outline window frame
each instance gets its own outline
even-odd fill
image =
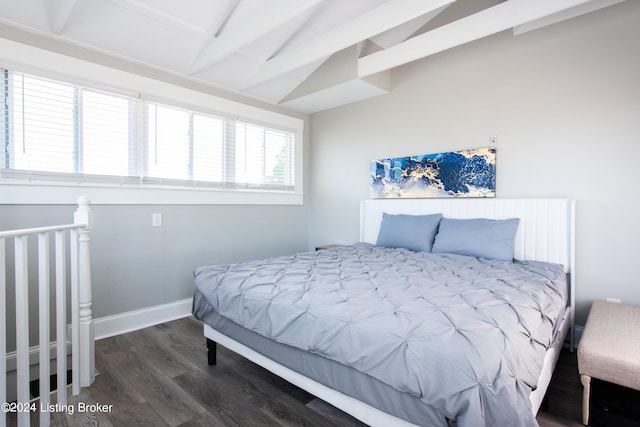
[[[24,45],[18,45],[1,40],[0,48],[6,47],[7,57],[27,58],[31,64],[22,64],[3,59],[0,63],[1,68],[98,90],[129,96],[141,97],[146,101],[169,105],[219,117],[224,117],[291,131],[294,136],[294,159],[295,171],[293,191],[283,191],[248,188],[234,188],[230,189],[166,186],[149,183],[142,186],[125,182],[111,183],[41,182],[0,178],[0,200],[4,203],[35,204],[63,204],[74,203],[78,195],[88,195],[96,204],[262,204],[303,205],[303,151],[305,131],[304,127],[306,115],[291,115],[266,109],[212,94],[212,89],[186,81],[179,85],[95,63],[65,56]],[[53,63],[57,66],[44,71],[39,65]],[[6,133],[4,122],[0,129]],[[87,80],[86,76],[91,76],[93,80]],[[105,81],[112,82],[106,86]]]

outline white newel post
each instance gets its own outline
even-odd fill
[[[85,227],[79,230],[78,248],[79,254],[79,263],[78,267],[79,283],[79,341],[80,387],[86,387],[91,385],[95,377],[95,352],[94,325],[92,315],[92,297],[90,259],[89,240],[89,236],[92,225],[92,215],[89,198],[83,196],[78,198],[78,208],[74,215],[74,223],[78,225],[85,225]]]

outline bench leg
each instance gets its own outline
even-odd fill
[[[590,393],[591,377],[586,375],[582,375],[580,376],[583,387],[583,400],[582,404],[583,424],[588,425],[589,423]]]

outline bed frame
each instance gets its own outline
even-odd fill
[[[574,349],[575,293],[575,234],[574,230],[575,202],[569,199],[383,199],[362,201],[360,205],[360,240],[369,243],[375,243],[384,212],[389,213],[419,214],[440,213],[449,218],[489,218],[494,219],[521,218],[515,241],[514,258],[520,260],[535,260],[561,264],[568,275],[570,287],[569,302],[560,328],[561,338],[568,337],[570,350]],[[290,369],[279,364],[248,347],[224,335],[205,324],[204,333],[208,341],[209,363],[215,364],[215,342],[237,353],[297,386],[320,398],[369,425],[376,426],[412,426],[413,424],[379,410],[371,406],[312,380]],[[559,339],[546,353],[537,389],[531,393],[532,410],[536,414],[542,402],[565,339]]]

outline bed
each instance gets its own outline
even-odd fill
[[[360,243],[323,250],[230,265],[210,265],[196,269],[193,315],[203,322],[212,364],[215,360],[215,343],[225,346],[370,425],[449,425],[466,426],[489,425],[537,425],[535,417],[547,388],[560,351],[566,340],[573,349],[574,295],[574,201],[566,199],[401,199],[361,201]],[[419,235],[431,224],[437,224],[425,234],[435,240],[426,248],[405,247],[383,239]],[[459,237],[473,235],[479,223],[481,232],[486,224],[504,231],[471,239]],[[407,221],[421,220],[420,233],[399,233]],[[507,258],[504,245],[491,243],[494,234],[511,244]],[[480,251],[479,256],[465,252],[469,246]]]

